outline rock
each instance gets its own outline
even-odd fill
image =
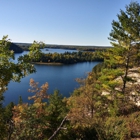
[[[128,82],[127,81],[126,88],[129,92],[128,96],[130,100],[134,101],[137,106],[140,106],[140,67],[134,67],[136,68],[129,69],[128,73],[128,77],[129,77],[133,80]],[[123,82],[121,77],[117,77],[119,78],[114,79],[120,83],[124,83]],[[103,95],[105,96],[111,94],[107,91],[102,91],[102,95]],[[121,91],[121,88],[120,87],[116,87],[115,90],[120,91]]]

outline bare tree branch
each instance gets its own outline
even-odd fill
[[[61,128],[65,121],[67,117],[68,116],[65,116],[60,125],[50,138],[47,140],[52,140],[52,139],[58,132]]]

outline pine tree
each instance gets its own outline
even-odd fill
[[[53,134],[58,128],[61,123],[65,117],[68,111],[67,106],[66,108],[66,103],[63,99],[63,97],[60,93],[59,90],[54,90],[54,93],[49,96],[48,105],[48,107],[46,109],[48,113],[47,117],[46,115],[46,120],[48,121],[49,125],[48,129],[47,129],[44,131],[47,137],[53,135]],[[62,136],[65,130],[62,130],[60,128],[59,134],[57,134],[57,137],[61,136],[61,134]],[[62,131],[62,133],[60,132]]]
[[[112,103],[114,107],[112,108],[116,108],[115,114],[117,114],[119,109],[123,110],[126,109],[127,104],[131,104],[130,97],[132,92],[136,90],[133,87],[135,81],[129,74],[130,69],[134,68],[135,67],[139,67],[140,59],[140,7],[139,3],[135,2],[131,2],[127,7],[126,5],[126,11],[120,10],[120,14],[117,15],[118,19],[118,21],[113,20],[112,24],[112,28],[109,39],[111,40],[111,43],[113,47],[103,54],[104,56],[105,63],[106,67],[102,72],[102,76],[100,77],[100,81],[102,81],[102,86],[104,90],[109,92],[110,93],[110,97],[113,102]],[[131,86],[127,86],[128,82],[131,82],[132,84]],[[124,108],[123,109],[122,104],[124,104]],[[139,71],[138,69],[137,72]]]
[[[112,42],[110,43],[114,46],[114,50],[112,54],[113,55],[115,55],[109,58],[111,58],[110,61],[113,62],[116,67],[118,67],[123,68],[124,74],[123,72],[122,80],[123,82],[122,93],[125,93],[126,84],[129,79],[128,76],[128,72],[129,68],[136,66],[140,65],[139,64],[140,58],[139,60],[140,52],[140,7],[139,3],[135,2],[131,2],[127,7],[126,5],[126,11],[120,10],[120,14],[117,15],[118,19],[118,21],[113,21],[112,24],[112,28],[113,28],[110,34],[110,38],[109,38]]]

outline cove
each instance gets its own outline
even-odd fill
[[[49,85],[48,94],[52,94],[55,89],[58,89],[63,96],[68,97],[70,96],[74,89],[78,88],[79,86],[79,84],[74,80],[77,78],[86,78],[88,72],[92,71],[92,68],[100,62],[82,62],[84,63],[79,63],[68,65],[35,65],[36,71],[37,72],[29,75],[29,76],[22,78],[20,83],[14,82],[11,81],[8,86],[8,90],[4,93],[4,97],[5,97],[3,104],[4,106],[11,102],[14,102],[16,105],[18,102],[19,95],[20,97],[21,95],[24,103],[29,102],[27,103],[32,103],[32,101],[28,100],[28,97],[34,95],[33,93],[28,92],[29,87],[30,89],[29,82],[32,77],[36,82],[39,82],[39,86],[40,86],[46,82],[48,82]],[[19,54],[16,55],[19,56]]]

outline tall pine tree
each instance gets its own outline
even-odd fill
[[[105,58],[105,62],[107,65],[109,70],[111,70],[111,76],[109,75],[107,79],[106,77],[107,80],[111,79],[113,81],[117,76],[121,76],[122,82],[121,92],[124,93],[126,92],[126,82],[132,79],[128,76],[128,73],[129,69],[135,67],[135,66],[138,67],[140,62],[140,7],[139,3],[135,2],[131,2],[127,7],[126,5],[126,11],[120,10],[120,14],[117,15],[118,19],[118,21],[114,21],[114,19],[112,23],[112,28],[109,39],[111,40],[111,43],[113,47],[113,49],[111,49],[107,52],[104,54]],[[107,72],[106,70],[105,73]]]
[[[126,6],[126,11],[120,10],[120,14],[117,15],[118,19],[117,21],[113,20],[112,24],[112,28],[109,39],[110,40],[113,47],[103,54],[104,56],[105,63],[106,67],[102,72],[102,76],[100,78],[101,83],[102,81],[102,86],[104,90],[110,92],[109,97],[112,101],[114,113],[112,114],[116,115],[117,114],[119,110],[124,110],[122,111],[123,113],[126,108],[128,109],[128,101],[132,106],[130,99],[132,95],[132,92],[136,91],[135,84],[134,86],[135,81],[133,77],[129,75],[131,70],[131,74],[133,72],[135,67],[135,72],[139,72],[138,66],[139,68],[140,64],[140,4],[137,2],[131,2],[130,4]],[[128,86],[128,83],[131,83],[131,86]],[[123,105],[123,107],[121,103],[125,104]]]

